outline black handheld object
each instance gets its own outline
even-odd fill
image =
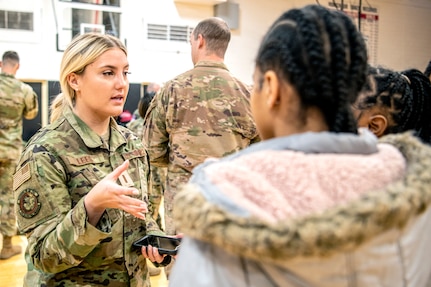
[[[160,254],[176,255],[180,246],[181,240],[181,238],[179,238],[157,235],[147,235],[142,238],[134,242],[133,245],[135,247],[141,248],[142,246],[146,246],[150,245],[157,248]]]

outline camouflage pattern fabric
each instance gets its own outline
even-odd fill
[[[128,128],[135,133],[137,137],[142,139],[143,133],[144,123],[144,119],[138,115],[138,117],[134,120],[128,123],[126,126]],[[135,112],[134,114],[136,114]]]
[[[160,212],[160,207],[162,199],[164,195],[165,186],[166,184],[166,180],[167,168],[150,165],[149,193],[149,200],[154,210],[153,217],[161,228],[162,226],[162,222]]]
[[[153,217],[159,225],[162,228],[162,222],[160,214],[160,206],[164,192],[164,187],[166,184],[166,177],[167,169],[164,167],[157,167],[151,164],[150,168],[150,172],[149,191],[148,189],[149,196],[149,200],[154,210]],[[135,116],[137,113],[137,118],[126,126],[136,134],[138,138],[142,139],[143,135],[144,123],[144,118],[140,117],[139,113],[135,112]]]
[[[84,197],[92,187],[126,160],[130,162],[128,172],[136,188],[141,191],[136,197],[145,200],[148,204],[147,183],[148,172],[147,156],[142,142],[129,130],[116,124],[114,119],[111,119],[109,146],[68,108],[64,111],[64,117],[38,131],[30,140],[19,162],[18,169],[14,176],[14,191],[16,202],[16,210],[19,229],[27,234],[28,240],[26,255],[28,270],[24,280],[25,286],[151,286],[145,258],[141,254],[140,249],[132,249],[132,243],[148,233],[163,234],[153,219],[151,205],[147,204],[149,210],[145,222],[129,214],[117,209],[107,209],[96,227],[88,224],[84,201]]]
[[[18,80],[12,75],[0,73],[0,233],[7,236],[12,236],[16,234],[16,219],[13,206],[12,177],[14,171],[17,163],[17,159],[21,153],[23,144],[22,140],[23,122],[22,118],[31,119],[35,118],[38,113],[38,107],[37,96],[30,86]]]
[[[146,146],[152,165],[168,167],[167,178],[167,184],[164,195],[166,234],[175,234],[176,230],[172,220],[173,200],[178,187],[188,181],[194,167],[208,158],[213,157],[219,158],[235,152],[259,140],[249,103],[250,94],[248,88],[231,74],[223,63],[204,61],[197,63],[193,69],[182,74],[165,84],[153,100],[146,115],[143,141]]]
[[[12,187],[12,176],[15,170],[16,164],[17,164],[16,160],[0,159],[0,233],[5,236],[12,236],[16,235],[17,228],[16,227],[16,218],[14,208],[14,201]]]

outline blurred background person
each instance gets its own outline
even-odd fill
[[[3,238],[3,243],[0,255],[0,259],[7,259],[13,256],[21,253],[21,247],[12,245],[12,237],[17,234],[16,219],[14,208],[14,201],[12,184],[13,182],[13,174],[23,147],[22,137],[23,129],[23,118],[30,120],[35,118],[38,113],[38,103],[37,96],[32,87],[15,78],[20,65],[19,55],[14,51],[7,51],[2,55],[0,81],[0,233]]]
[[[139,100],[137,109],[133,113],[133,120],[127,124],[128,128],[135,132],[135,133],[140,139],[143,136],[144,122],[145,115],[148,110],[150,104],[152,100],[157,93],[160,89],[160,85],[155,82],[151,82],[146,88],[143,95]]]

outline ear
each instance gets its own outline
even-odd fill
[[[373,132],[377,137],[380,137],[384,135],[388,125],[388,122],[385,116],[381,115],[370,116],[368,123],[368,126],[369,130]]]
[[[197,40],[198,46],[197,44],[198,48],[202,48],[204,46],[205,40],[202,35],[203,34],[198,34],[198,36]]]
[[[266,103],[268,108],[271,109],[276,108],[280,103],[280,94],[279,92],[280,88],[280,84],[277,76],[275,72],[271,70],[265,72],[264,76],[263,89],[263,93],[266,97]]]
[[[78,80],[78,76],[74,73],[70,73],[67,77],[68,84],[69,84],[71,88],[72,88],[76,91],[77,90],[79,90]]]

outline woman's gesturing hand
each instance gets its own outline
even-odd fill
[[[147,205],[145,202],[139,199],[131,197],[130,195],[138,195],[139,192],[136,188],[124,186],[117,184],[117,180],[122,174],[126,172],[129,165],[129,161],[126,161],[93,187],[91,191],[86,196],[84,200],[85,205],[89,219],[89,222],[93,225],[97,224],[98,221],[106,208],[115,208],[123,210],[133,215],[138,218],[145,219],[145,213],[148,212]]]

